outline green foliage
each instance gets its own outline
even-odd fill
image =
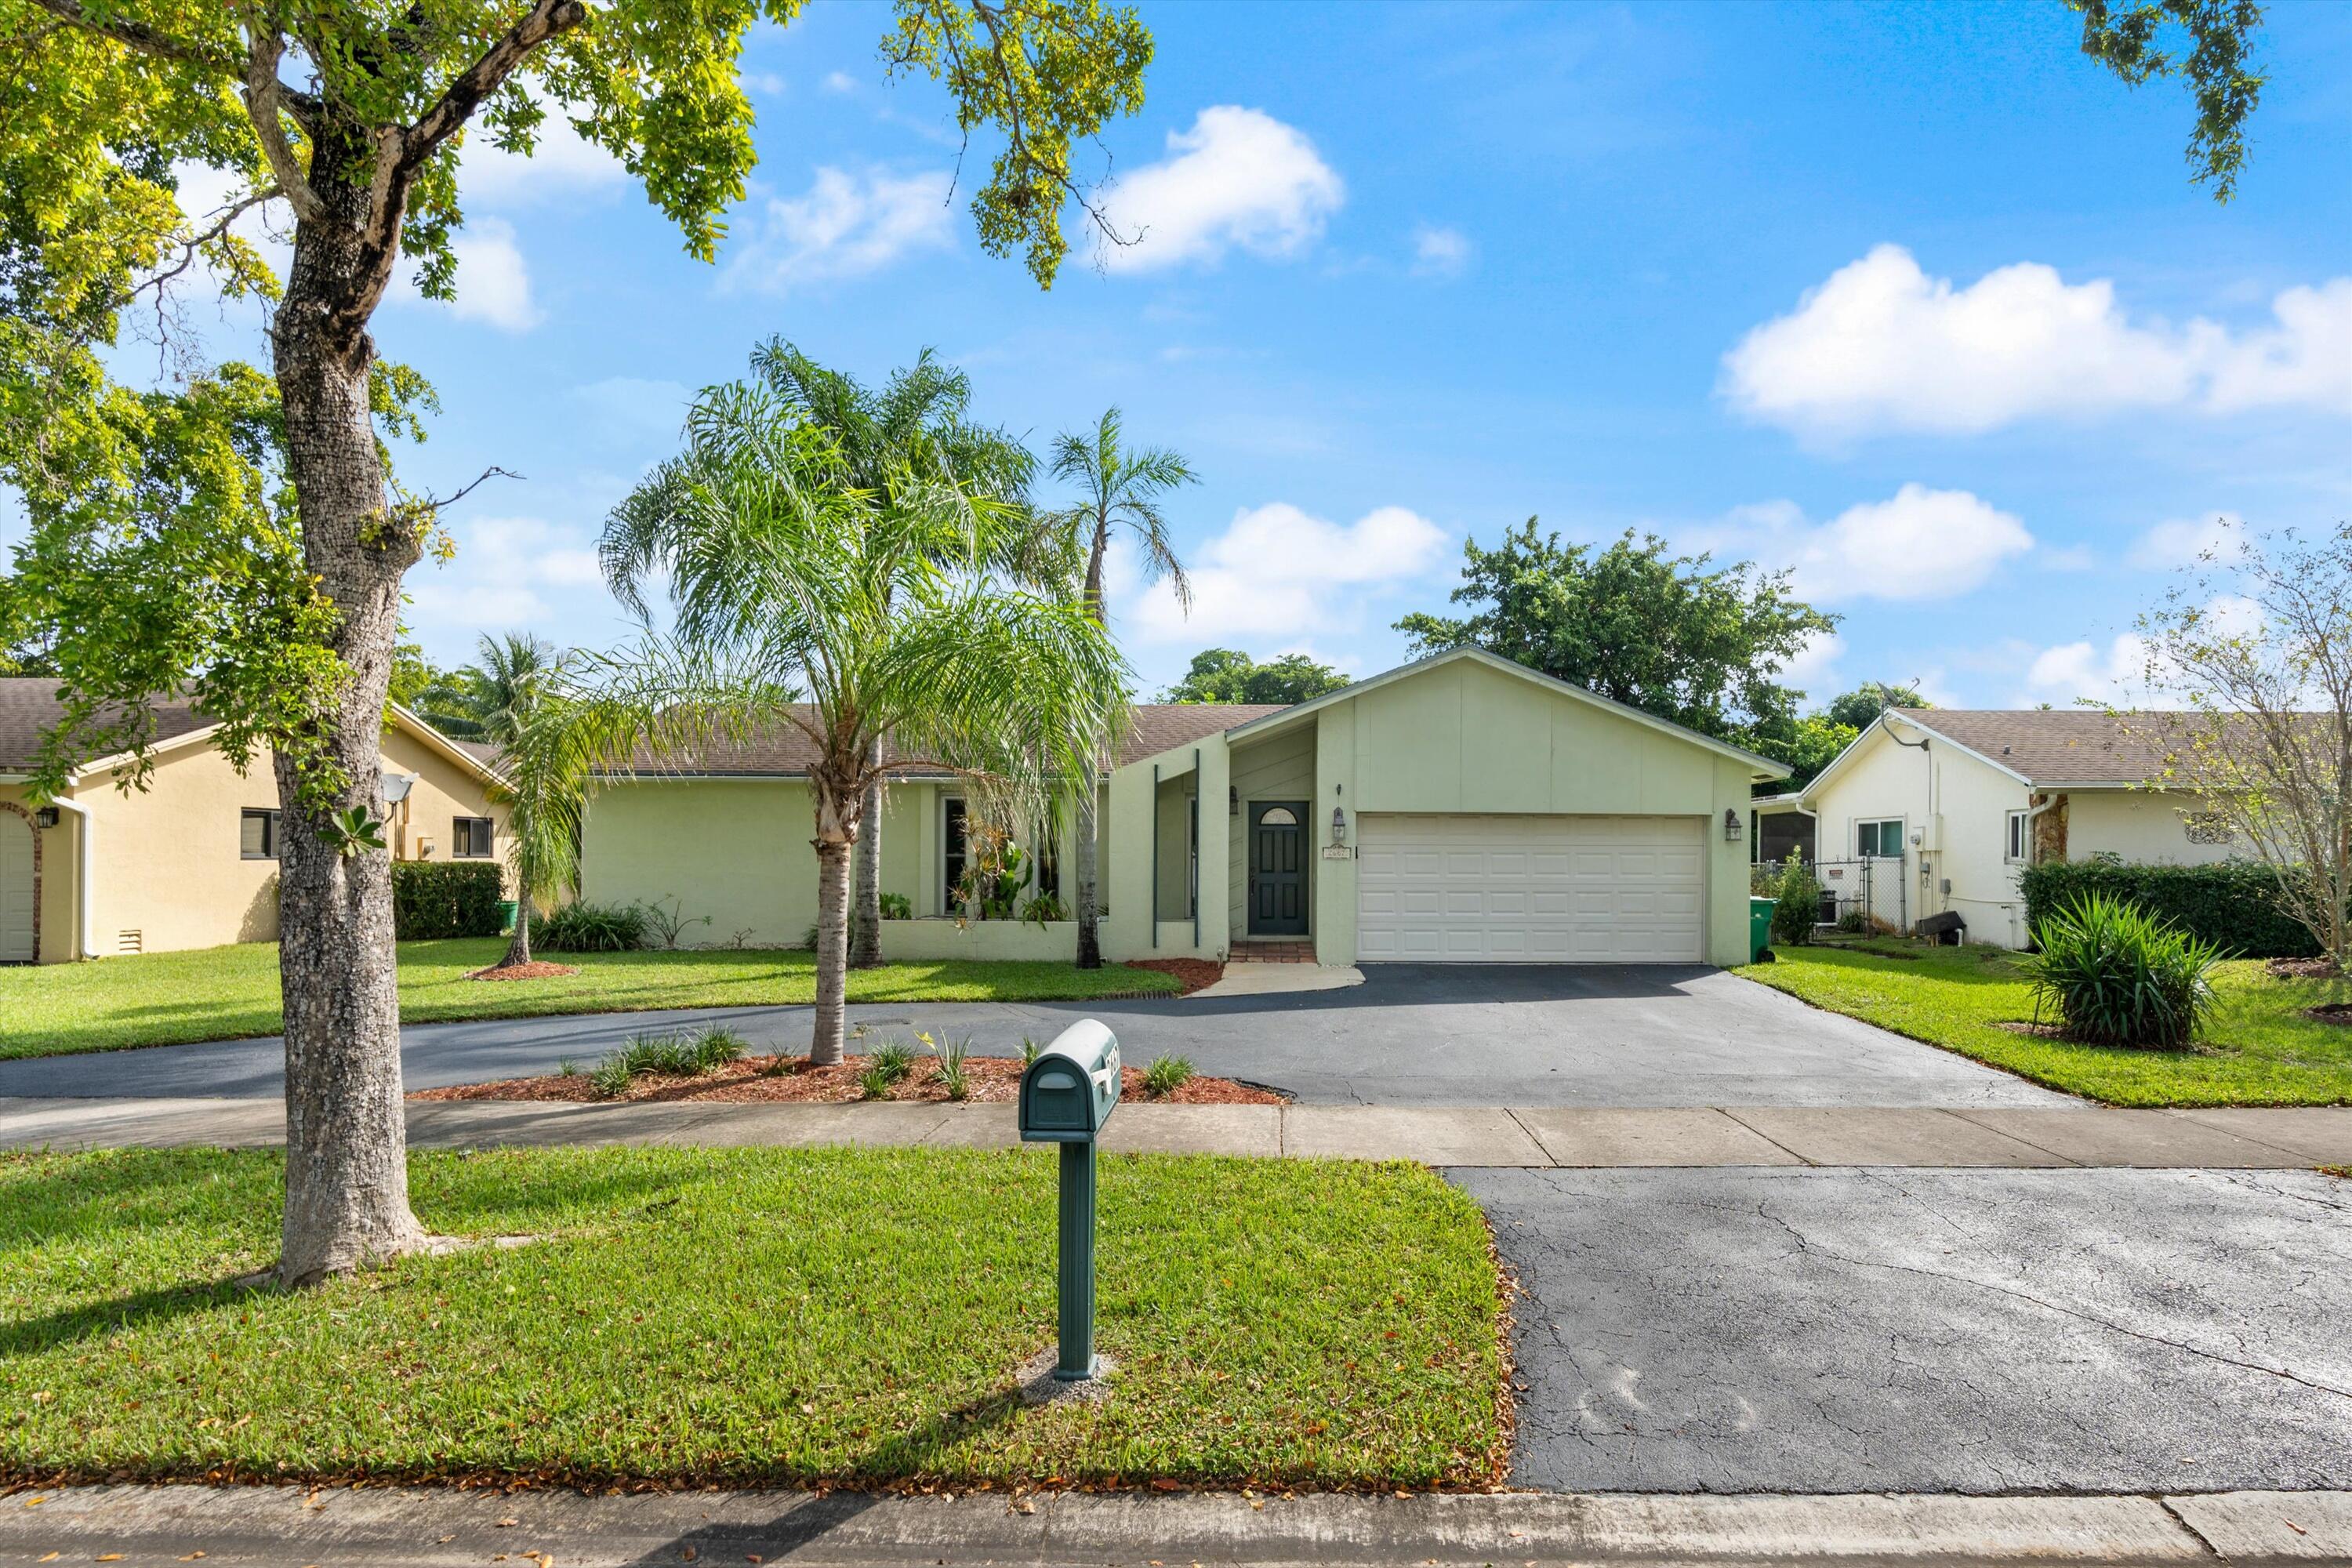
[[[1163,508],[1166,496],[1200,480],[1184,456],[1169,448],[1130,446],[1125,439],[1121,409],[1108,408],[1091,431],[1061,433],[1053,444],[1053,477],[1079,488],[1081,500],[1045,519],[1054,552],[1066,564],[1097,621],[1101,618],[1102,565],[1112,538],[1124,531],[1137,547],[1141,580],[1148,584],[1167,578],[1181,608],[1189,611],[1192,595]]]
[[[1874,721],[1880,713],[1891,709],[1926,709],[1934,707],[1914,686],[1867,680],[1855,689],[1832,700],[1822,717],[1829,723],[1855,732]]]
[[[1024,1069],[1034,1065],[1044,1048],[1041,1043],[1031,1037],[1024,1037],[1021,1042],[1020,1059]]]
[[[319,832],[321,839],[335,848],[342,858],[351,859],[368,850],[383,850],[387,847],[382,833],[385,824],[362,806],[353,805],[331,812],[320,822]]]
[[[1055,893],[1039,893],[1021,903],[1019,913],[1023,922],[1037,925],[1042,931],[1052,923],[1070,920],[1067,905]]]
[[[2046,1007],[2069,1038],[2099,1047],[2185,1049],[2197,1038],[2212,996],[2210,973],[2220,955],[2214,947],[2128,902],[2093,891],[2033,926],[2038,951],[2024,961],[2033,985],[2037,1022]]]
[[[943,1037],[933,1045],[938,1077],[949,1099],[954,1101],[963,1101],[969,1098],[970,1083],[967,1061],[972,1043],[969,1035],[961,1037]]]
[[[1557,532],[1540,535],[1532,517],[1491,550],[1465,540],[1464,581],[1451,595],[1452,603],[1475,608],[1465,618],[1415,613],[1395,623],[1418,656],[1473,645],[1717,739],[1739,741],[1750,731],[1794,723],[1795,693],[1772,678],[1813,638],[1835,628],[1838,619],[1790,596],[1788,573],[1763,573],[1746,563],[1713,568],[1710,555],[1674,556],[1655,535],[1639,542],[1631,531],[1604,549],[1562,542]]]
[[[646,946],[646,926],[644,910],[638,905],[602,905],[581,901],[563,906],[533,925],[536,946],[548,951],[572,952],[612,952],[636,950]]]
[[[615,1052],[605,1056],[588,1075],[592,1089],[601,1098],[609,1099],[617,1098],[626,1093],[632,1083],[634,1075],[623,1054]]]
[[[911,901],[906,895],[893,892],[883,892],[879,898],[879,913],[881,920],[904,921],[913,919]]]
[[[1822,715],[1810,715],[1755,725],[1743,738],[1743,742],[1756,752],[1789,765],[1792,771],[1788,780],[1761,782],[1754,787],[1759,795],[1774,794],[1801,789],[1817,776],[1854,738],[1858,731],[1849,725],[1834,722]]]
[[[649,945],[666,951],[677,951],[687,930],[698,925],[708,927],[712,923],[712,916],[686,917],[683,913],[683,900],[674,896],[666,903],[658,899],[641,905],[645,917]]]
[[[887,1100],[900,1079],[901,1075],[889,1073],[877,1065],[870,1065],[858,1074],[857,1081],[863,1100]]]
[[[502,924],[499,907],[503,895],[500,869],[495,863],[477,861],[396,861],[392,868],[394,927],[399,941],[498,936]]]
[[[1213,704],[1297,704],[1348,686],[1349,678],[1299,653],[1285,654],[1265,663],[1257,663],[1244,651],[1211,647],[1195,655],[1184,678],[1160,694],[1163,702]]]
[[[1804,945],[1812,940],[1821,900],[1821,885],[1814,871],[1799,854],[1792,853],[1782,865],[1769,894],[1776,901],[1771,921],[1771,939],[1776,945]]]
[[[2231,860],[2190,866],[2130,864],[2111,858],[2043,863],[2025,867],[2019,878],[2029,930],[2037,931],[2069,908],[2093,896],[2130,904],[2164,924],[2176,927],[2230,957],[2313,957],[2322,950],[2309,930],[2278,908],[2275,873],[2255,862]]]
[[[893,1084],[910,1073],[915,1058],[911,1048],[904,1043],[893,1040],[884,1042],[870,1054],[869,1064],[872,1070],[884,1074]]]
[[[714,1026],[682,1033],[632,1035],[621,1048],[607,1055],[589,1077],[598,1094],[609,1099],[625,1091],[632,1081],[641,1076],[699,1077],[746,1056],[749,1043],[740,1035],[726,1027]]]
[[[1179,1089],[1194,1076],[1194,1068],[1187,1057],[1164,1053],[1154,1057],[1144,1071],[1144,1087],[1152,1098],[1164,1098]]]
[[[2185,152],[2194,183],[2210,184],[2218,203],[2230,201],[2245,159],[2244,124],[2256,108],[2267,77],[2250,69],[2249,58],[2264,13],[2256,0],[2064,0],[2084,16],[2082,51],[2134,88],[2156,77],[2185,76],[2196,100],[2198,116]],[[2185,58],[2160,41],[2169,24],[2186,33],[2190,47]]]
[[[1868,920],[1859,908],[1849,908],[1840,913],[1837,919],[1835,928],[1840,934],[1849,936],[1861,936],[1868,931]]]

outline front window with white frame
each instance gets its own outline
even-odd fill
[[[1856,855],[1861,858],[1900,858],[1905,855],[1903,818],[1891,818],[1862,821],[1856,824]]]

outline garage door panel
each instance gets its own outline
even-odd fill
[[[1365,961],[1698,963],[1704,952],[1704,820],[1696,817],[1619,817],[1558,816],[1417,816],[1370,814],[1360,819],[1358,952]]]

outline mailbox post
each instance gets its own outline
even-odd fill
[[[1096,1141],[1120,1097],[1121,1066],[1117,1038],[1106,1026],[1090,1018],[1073,1025],[1048,1046],[1024,1071],[1019,1094],[1019,1129],[1022,1141],[1059,1143],[1058,1254],[1058,1356],[1053,1377],[1065,1382],[1087,1380],[1097,1373],[1094,1344],[1097,1203]]]

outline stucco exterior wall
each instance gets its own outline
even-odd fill
[[[40,961],[63,962],[79,956],[82,899],[89,897],[93,956],[183,950],[277,938],[277,862],[241,856],[241,812],[278,807],[271,759],[265,750],[243,774],[207,740],[168,748],[156,756],[143,790],[119,790],[120,769],[86,773],[61,798],[88,811],[88,826],[73,810],[61,808],[58,826],[40,830],[43,873]],[[500,864],[507,847],[503,809],[492,805],[479,775],[404,728],[384,734],[381,762],[386,771],[416,775],[408,799],[392,812],[388,839],[397,858],[450,859],[455,816],[489,817]],[[80,885],[81,834],[90,832],[90,889]],[[0,785],[0,797],[30,805],[21,785]]]
[[[2114,853],[2131,862],[2181,865],[2207,864],[2251,853],[2243,843],[2213,845],[2192,843],[2188,837],[2182,814],[2197,810],[2196,797],[2178,792],[2079,789],[2069,792],[2069,858],[2081,859],[2100,852]]]
[[[1213,889],[1215,868],[1228,865],[1233,821],[1223,807],[1229,784],[1229,747],[1222,735],[1212,735],[1196,743],[1124,764],[1110,774],[1100,818],[1102,881],[1108,911],[1099,932],[1104,956],[1115,960],[1157,957],[1224,957],[1228,945],[1228,901]],[[1194,921],[1151,919],[1152,826],[1162,799],[1190,791],[1196,755],[1199,768],[1199,854],[1203,878],[1198,913],[1198,942],[1193,942]],[[1159,770],[1159,789],[1154,791],[1154,766]]]

